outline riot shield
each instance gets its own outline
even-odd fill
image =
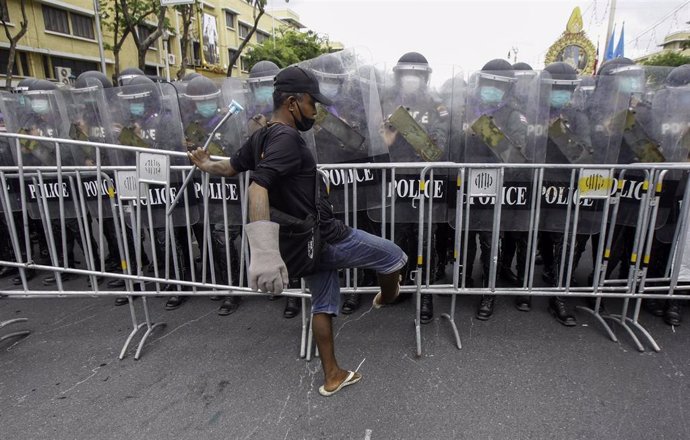
[[[466,107],[464,163],[493,163],[502,164],[543,163],[545,154],[549,84],[543,80],[543,74],[524,75],[520,79],[520,94],[516,93],[517,80],[512,71],[491,72],[481,71],[473,74],[470,78]],[[500,231],[528,231],[530,227],[530,211],[536,204],[533,170],[506,167],[503,173],[503,188],[494,186],[499,177],[499,169],[471,170],[466,177],[466,187],[470,212],[469,230],[492,231],[497,197],[502,197]],[[495,188],[491,195],[485,190],[491,187]]]
[[[300,63],[300,67],[311,69],[318,79],[321,92],[334,102],[331,106],[317,105],[316,121],[312,133],[317,162],[325,164],[384,162],[388,160],[387,149],[378,132],[382,122],[380,101],[373,71],[363,67],[370,65],[369,56],[358,49],[347,49],[333,54],[328,54]],[[330,188],[329,198],[336,213],[345,212],[345,187],[348,187],[350,210],[354,209],[353,184],[357,184],[357,211],[364,211],[370,208],[381,208],[381,174],[378,170],[360,169],[328,169]]]
[[[563,105],[554,99],[550,99],[548,120],[548,137],[545,161],[547,166],[545,170],[542,190],[540,230],[561,233],[565,230],[569,203],[574,208],[578,187],[578,179],[582,176],[576,171],[574,177],[571,169],[550,170],[547,164],[592,164],[593,168],[606,169],[606,164],[615,164],[618,156],[628,102],[628,98],[617,92],[618,84],[616,78],[603,76],[597,78],[594,92],[580,90],[579,86],[591,87],[591,78],[581,78],[574,88],[571,100]],[[600,231],[603,213],[604,201],[582,198],[580,202],[579,217],[577,228],[579,234],[592,234]],[[552,80],[553,90],[572,90],[566,83]],[[609,184],[610,188],[613,192],[616,187]]]
[[[233,78],[229,78],[222,82],[214,82],[214,88],[201,92],[193,90],[193,86],[188,86],[186,91],[180,95],[180,106],[183,110],[182,121],[187,149],[202,148],[216,127],[227,113],[229,104],[234,100],[243,105],[243,81]],[[193,184],[195,196],[201,209],[204,191],[208,190],[208,215],[210,224],[224,224],[224,210],[229,224],[236,225],[242,224],[239,178],[224,178],[210,176],[207,190],[204,186],[205,176],[200,173],[195,176]],[[242,145],[245,138],[245,126],[239,115],[230,117],[214,134],[208,145],[208,152],[214,156],[231,157]]]
[[[170,83],[156,84],[152,82],[140,81],[137,85],[133,79],[129,85],[106,90],[106,102],[110,110],[113,136],[116,144],[159,150],[184,152],[187,148],[182,127],[177,89]],[[164,186],[149,184],[149,197],[141,202],[151,206],[153,211],[153,227],[165,227],[166,203],[173,200],[183,181],[183,171],[170,169],[170,193],[166,193]],[[116,165],[136,167],[136,152],[120,151],[117,157],[111,158]],[[185,189],[188,194],[190,225],[198,221],[199,215],[192,185]],[[173,226],[182,226],[186,224],[186,216],[184,204],[180,204],[172,213]],[[170,165],[190,165],[187,158],[170,156]]]
[[[426,162],[448,162],[450,157],[451,119],[450,113],[438,90],[444,82],[462,75],[461,70],[456,66],[437,66],[437,72],[426,64],[411,64],[399,63],[393,66],[387,66],[382,69],[381,99],[384,118],[379,135],[388,147],[391,162],[411,162],[418,163],[420,167],[410,168],[396,168],[394,181],[388,176],[386,192],[386,201],[394,206],[396,223],[415,223],[419,222],[418,197],[422,191],[428,207],[432,202],[432,223],[447,223],[448,193],[448,169],[434,169],[433,182],[427,172],[426,182],[420,182],[420,172]],[[369,215],[375,221],[381,221],[381,210],[370,210]],[[453,100],[453,93],[459,90],[451,87],[446,98]]]
[[[36,90],[23,93],[6,95],[2,102],[6,128],[8,132],[46,137],[68,138],[69,126],[66,119],[67,112],[62,95],[57,90]],[[75,218],[73,195],[74,189],[74,173],[63,172],[62,179],[47,175],[43,176],[42,186],[36,173],[27,173],[25,180],[26,192],[29,202],[28,211],[30,216],[35,219],[41,218],[41,211],[37,202],[42,194],[46,199],[51,219],[60,218],[60,194],[63,195],[64,218]],[[75,165],[72,146],[67,144],[57,145],[54,141],[20,140],[20,158],[15,148],[11,148],[14,165],[31,166],[55,166],[59,163],[62,167]],[[59,158],[57,151],[59,147]]]
[[[104,91],[100,82],[95,79],[86,79],[87,86],[79,89],[62,90],[61,92],[67,111],[66,115],[69,126],[69,138],[80,141],[107,143],[114,143],[113,131]],[[102,199],[102,215],[107,218],[112,217],[112,212],[109,208],[108,199],[108,188],[110,184],[103,176],[97,176],[95,170],[98,152],[96,147],[72,144],[71,148],[74,159],[76,165],[94,167],[94,172],[81,172],[82,190],[89,210],[94,216],[98,216],[98,197]],[[110,165],[117,152],[112,149],[100,148],[100,166]],[[111,173],[111,178],[115,176]]]
[[[17,104],[17,100],[13,99],[13,94],[6,92],[0,92],[0,133],[6,133],[7,129],[4,115],[9,112],[20,113],[20,109],[12,107]],[[14,161],[15,139],[4,137],[0,137],[0,161],[5,166],[13,165]],[[7,177],[8,193],[10,206],[10,210],[14,212],[22,210],[18,178]],[[0,203],[0,212],[4,211],[3,205]]]
[[[627,96],[629,103],[626,113],[618,159],[618,164],[645,163],[653,163],[669,161],[661,150],[660,130],[656,123],[661,119],[654,113],[662,109],[654,108],[654,102],[664,102],[667,89],[661,88],[672,67],[642,66],[633,65],[619,68],[612,72],[618,79],[619,90],[623,96]],[[617,224],[628,226],[636,226],[640,211],[640,201],[644,191],[639,190],[644,186],[645,174],[641,172],[626,171],[625,175],[617,220]],[[672,179],[667,175],[660,198],[656,222],[657,228],[665,224],[677,185],[677,180]]]

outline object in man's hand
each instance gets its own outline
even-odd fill
[[[391,115],[388,119],[387,122],[398,131],[399,135],[403,137],[412,147],[422,159],[428,162],[436,161],[440,159],[443,153],[442,149],[437,146],[426,132],[414,119],[405,107],[399,106]]]

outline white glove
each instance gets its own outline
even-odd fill
[[[245,229],[249,242],[251,257],[248,272],[248,283],[250,288],[255,291],[260,290],[266,293],[280,294],[288,285],[289,278],[286,266],[280,254],[279,247],[279,223],[267,221],[256,221],[246,225]]]

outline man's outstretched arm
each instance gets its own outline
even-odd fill
[[[188,156],[191,162],[195,164],[199,169],[213,175],[225,177],[233,177],[239,173],[232,167],[230,160],[222,160],[216,161],[210,159],[210,154],[201,148],[197,148],[196,150],[188,151]]]

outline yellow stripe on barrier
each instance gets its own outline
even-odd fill
[[[647,191],[649,187],[649,183],[646,179],[643,183],[643,190],[646,191]]]
[[[460,188],[462,184],[462,181],[460,176],[458,176],[457,179],[457,183],[456,183],[458,188]]]
[[[423,256],[418,256],[417,263],[418,266],[422,266],[423,264]]]
[[[457,250],[454,250],[454,259],[458,259],[459,253]]]
[[[114,187],[109,187],[108,190],[108,194],[109,198],[113,199],[115,196],[115,191]]]
[[[643,262],[646,265],[648,265],[650,261],[650,255],[645,255]]]
[[[607,261],[610,257],[610,253],[611,253],[610,249],[606,249],[604,255],[604,259],[607,259]]]
[[[425,191],[425,186],[426,182],[424,181],[420,181],[420,194]]]
[[[656,186],[656,193],[658,194],[662,192],[662,188],[663,186],[662,182],[658,182]]]
[[[631,263],[633,263],[633,264],[637,262],[637,254],[635,253],[634,252],[631,256]]]
[[[126,260],[121,260],[121,266],[122,270],[127,270],[127,264]]]

